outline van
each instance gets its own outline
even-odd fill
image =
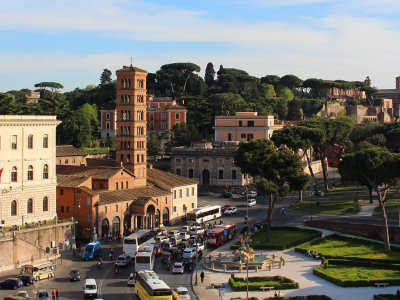
[[[85,284],[83,288],[84,297],[87,298],[96,298],[97,296],[98,291],[97,286],[95,279],[86,279],[85,282]]]
[[[100,256],[101,252],[101,244],[98,240],[97,242],[92,242],[86,245],[83,252],[82,257],[85,260],[93,260]]]

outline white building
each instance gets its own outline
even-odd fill
[[[0,226],[24,225],[33,222],[53,220],[56,216],[56,187],[57,183],[56,170],[56,128],[59,123],[55,116],[13,115],[0,115]]]

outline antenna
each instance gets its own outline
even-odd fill
[[[131,65],[130,65],[132,68],[132,56],[130,57],[131,61]]]

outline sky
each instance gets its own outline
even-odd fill
[[[99,84],[100,75],[104,68],[111,70],[115,80],[115,71],[123,66],[132,64],[149,72],[155,72],[164,64],[179,62],[190,62],[201,66],[201,77],[208,62],[213,62],[216,72],[220,66],[245,70],[251,75],[260,77],[271,74],[280,75],[293,74],[304,80],[308,78],[335,80],[362,81],[369,75],[373,86],[380,88],[395,88],[395,77],[400,75],[400,62],[398,58],[400,46],[400,1],[396,0],[200,0],[127,0],[0,0],[0,92],[25,88],[34,89],[34,84],[43,81],[56,81],[64,85],[64,91]]]

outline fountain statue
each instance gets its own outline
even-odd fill
[[[235,261],[239,261],[242,263],[246,263],[250,262],[254,260],[255,256],[253,248],[250,247],[248,242],[249,238],[248,233],[244,233],[240,238],[240,245],[239,249],[238,249],[233,252]]]

